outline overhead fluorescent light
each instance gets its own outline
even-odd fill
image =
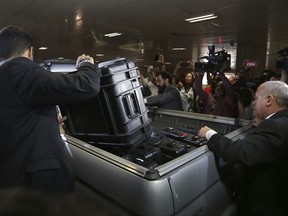
[[[171,49],[171,50],[176,51],[185,51],[187,49],[184,47],[174,47],[172,48]]]
[[[213,13],[212,14],[202,15],[203,16],[194,17],[186,19],[184,20],[191,23],[203,21],[217,18],[218,16]]]
[[[104,36],[109,37],[114,37],[122,35],[122,33],[116,32],[112,33],[109,33],[104,35]]]
[[[47,50],[49,48],[47,47],[39,47],[39,50]]]

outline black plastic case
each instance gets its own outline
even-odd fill
[[[144,143],[137,148],[132,151],[131,153],[124,156],[122,157],[128,160],[143,166],[147,168],[152,169],[161,164],[162,160],[161,155],[161,151],[159,147],[150,145],[147,145]]]
[[[148,117],[148,110],[145,105],[139,80],[139,75],[133,62],[124,58],[104,62],[100,62],[97,66],[101,71],[100,88],[100,92],[97,97],[90,101],[65,107],[60,107],[62,114],[68,117],[65,123],[67,133],[84,141],[94,144],[117,145],[131,145],[142,142],[151,135],[150,119]]]

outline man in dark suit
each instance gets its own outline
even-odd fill
[[[210,150],[227,162],[237,163],[242,165],[245,170],[245,174],[244,179],[241,183],[242,192],[244,197],[239,204],[239,215],[245,215],[269,216],[274,215],[281,216],[288,215],[288,141],[288,85],[283,82],[277,81],[268,81],[258,86],[253,104],[257,116],[261,121],[251,134],[247,135],[245,138],[234,141],[222,135],[218,134],[213,130],[206,126],[200,129],[198,136],[205,137],[209,140],[207,144]]]
[[[60,136],[56,109],[56,105],[75,103],[90,99],[96,96],[100,90],[100,76],[99,71],[95,69],[93,58],[84,54],[78,57],[77,61],[79,68],[76,73],[70,74],[53,73],[44,69],[33,61],[33,43],[31,37],[22,28],[11,26],[3,28],[0,32],[0,57],[5,59],[0,64],[0,135],[0,189],[5,188],[23,187],[33,189],[37,189],[52,192],[68,192],[73,190],[74,184],[73,174],[70,169],[65,154],[65,146]]]
[[[159,72],[161,73],[157,74],[157,79],[158,95],[147,98],[146,105],[149,106],[157,106],[158,108],[179,110],[183,111],[183,108],[180,93],[176,87],[172,85],[171,86],[173,77],[168,73],[166,72]]]

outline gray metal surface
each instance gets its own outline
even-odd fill
[[[162,129],[166,127],[174,127],[178,126],[187,125],[198,129],[204,126],[208,126],[216,130],[220,133],[225,134],[229,133],[239,128],[250,124],[251,120],[238,119],[219,116],[209,115],[197,113],[178,111],[177,110],[157,109],[150,108],[150,112],[149,115],[152,120],[152,123],[155,129]]]
[[[183,215],[212,216],[224,216],[233,215],[236,209],[234,204],[232,203],[224,185],[220,180],[217,170],[213,153],[209,151],[206,145],[202,146],[191,151],[166,163],[160,165],[153,169],[149,169],[141,166],[70,136],[66,135],[67,140],[73,153],[73,157],[70,162],[76,176],[100,194],[111,199],[114,205],[122,208],[133,214],[155,216]],[[250,126],[245,126],[247,122],[239,124],[240,121],[233,119],[210,116],[190,114],[183,112],[168,112],[165,110],[159,110],[156,112],[152,112],[152,125],[157,130],[170,126],[174,127],[178,125],[187,124],[199,127],[207,124],[214,127],[220,132],[231,133],[235,139],[243,133],[248,131]],[[246,127],[246,130],[241,130],[242,125]]]

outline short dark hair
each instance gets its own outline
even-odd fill
[[[164,80],[168,79],[169,80],[169,84],[173,83],[172,82],[173,77],[170,73],[166,72],[161,72],[157,75],[161,75],[161,76]]]
[[[31,36],[25,31],[22,28],[10,25],[0,30],[0,57],[3,58],[9,58],[13,56],[19,56],[23,54],[26,50],[32,47],[33,47],[33,42]]]

